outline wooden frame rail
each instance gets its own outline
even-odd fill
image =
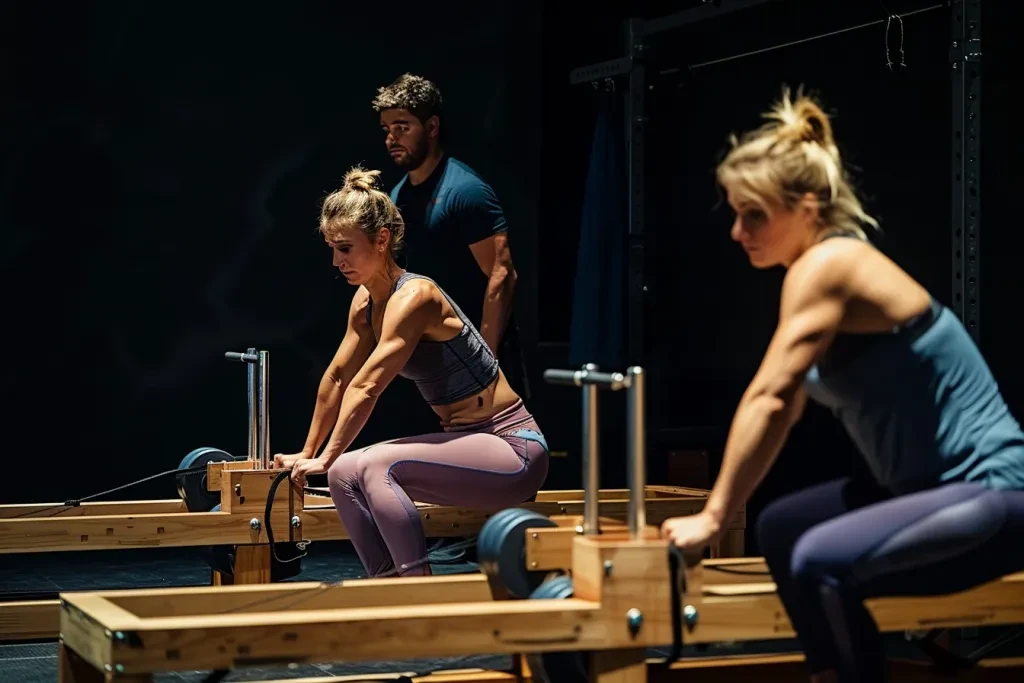
[[[645,683],[662,674],[650,673],[644,650],[672,642],[671,584],[666,542],[651,535],[639,540],[594,536],[573,537],[571,567],[574,595],[568,599],[520,600],[495,599],[484,575],[348,581],[337,584],[294,583],[289,585],[212,587],[61,594],[61,682],[69,683],[117,680],[141,683],[160,671],[238,668],[254,663],[383,661],[404,658],[558,652],[586,652],[592,682]],[[686,644],[788,638],[794,635],[770,580],[759,557],[709,560],[687,570],[687,591],[681,598],[690,619],[682,634]],[[866,602],[884,632],[1024,623],[1024,576],[1021,572],[955,595],[923,598],[888,598]],[[661,669],[687,669],[685,660]]]
[[[221,491],[222,511],[212,512],[189,512],[182,500],[126,501],[86,503],[74,508],[57,504],[0,505],[0,554],[169,547],[234,546],[235,572],[229,579],[214,570],[213,584],[269,584],[272,560],[263,517],[271,484],[281,471],[252,469],[252,462],[209,464],[208,489]],[[527,530],[527,552],[530,569],[565,569],[571,561],[571,545],[582,523],[583,490],[550,490],[539,492],[534,501],[519,506],[554,518],[559,528]],[[348,539],[329,497],[307,494],[284,483],[277,490],[271,516],[275,541],[327,541]],[[0,602],[0,642],[58,637],[59,602],[55,600]],[[427,537],[475,536],[494,511],[417,504]],[[669,517],[693,514],[702,510],[709,491],[682,487],[650,485],[645,488],[647,519],[654,526]],[[629,489],[602,489],[599,493],[599,508],[606,531],[624,533],[628,505]],[[724,557],[742,555],[746,521],[744,509],[730,520],[726,534],[712,555]]]

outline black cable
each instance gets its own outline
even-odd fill
[[[64,510],[80,506],[82,502],[88,501],[163,477],[175,474],[187,475],[207,471],[207,466],[203,465],[185,469],[173,469],[162,472],[104,491],[87,496],[80,499],[71,499],[59,504],[39,510],[31,510],[9,519],[15,519],[31,515],[57,511],[55,515]]]
[[[295,557],[287,560],[283,560],[277,555],[271,521],[271,513],[276,491],[281,482],[290,477],[291,473],[291,468],[282,470],[275,478],[269,489],[265,508],[264,521],[269,544],[273,557],[277,561],[283,563],[292,562],[300,559],[306,556],[306,549],[310,542],[308,541],[300,541],[295,543],[296,547],[302,552]]]
[[[291,468],[280,471],[272,483],[268,492],[264,516],[264,524],[273,557],[277,562],[286,563],[295,561],[307,556],[306,549],[311,541],[300,541],[294,543],[301,552],[299,556],[286,560],[279,557],[276,550],[271,521],[271,514],[277,489],[284,480],[290,477]],[[447,547],[446,551],[456,551],[470,548],[476,544],[476,537],[458,542]],[[403,571],[421,566],[430,562],[429,555],[402,566]],[[378,575],[373,578],[385,578],[397,575],[400,571],[397,567]],[[310,487],[304,487],[304,492]]]
[[[770,570],[766,570],[746,571],[718,566],[704,568],[708,571],[712,571],[738,575],[761,576],[771,576]]]

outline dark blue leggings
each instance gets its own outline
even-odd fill
[[[834,669],[843,683],[886,682],[885,658],[878,628],[862,601],[872,597],[941,595],[965,590],[1024,568],[1024,491],[997,491],[972,483],[954,483],[917,493],[893,496],[872,482],[846,478],[819,485],[776,500],[761,513],[757,526],[759,544],[805,654],[811,673]]]

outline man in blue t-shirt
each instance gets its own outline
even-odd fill
[[[502,207],[490,185],[465,164],[446,154],[442,145],[442,97],[437,85],[422,77],[406,73],[389,85],[379,89],[373,103],[385,135],[385,144],[394,163],[408,172],[391,191],[391,197],[401,212],[406,225],[403,268],[432,278],[450,295],[479,330],[484,339],[499,358],[501,368],[513,389],[525,400],[530,393],[512,305],[517,277],[512,261],[506,221]]]

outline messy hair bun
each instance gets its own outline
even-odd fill
[[[815,101],[799,92],[796,101],[790,101],[787,91],[782,98],[765,117],[777,121],[776,137],[781,140],[789,140],[796,142],[816,143],[838,159],[839,154],[834,140],[832,127],[829,118]]]
[[[715,173],[721,185],[756,203],[770,214],[772,205],[792,209],[809,193],[817,199],[819,221],[823,226],[855,233],[866,239],[864,225],[878,229],[878,222],[865,212],[844,170],[830,120],[818,103],[799,89],[794,100],[788,88],[784,88],[782,96],[763,116],[769,123],[738,138],[732,137],[732,148]]]
[[[339,241],[340,229],[357,227],[373,242],[381,230],[385,228],[389,231],[388,244],[392,258],[396,257],[404,238],[404,220],[388,194],[378,189],[376,185],[381,172],[377,170],[368,170],[356,165],[345,174],[342,188],[331,193],[323,202],[319,229],[328,241]]]
[[[379,170],[366,170],[359,166],[355,166],[346,173],[344,177],[344,188],[355,189],[369,192],[375,189],[377,181],[381,173]]]

